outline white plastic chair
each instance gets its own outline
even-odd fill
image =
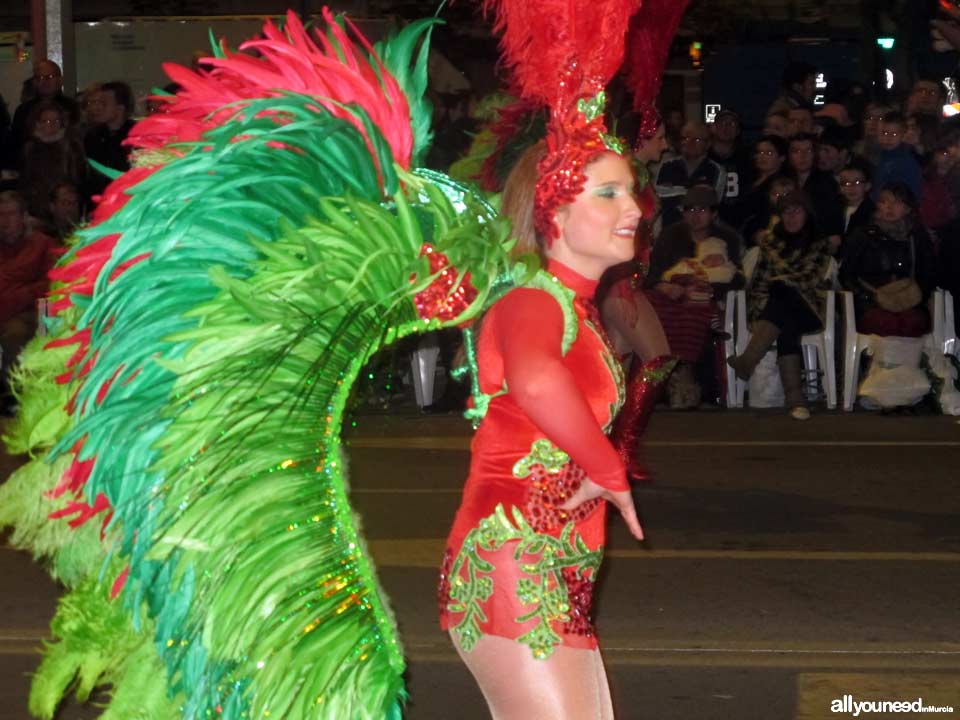
[[[957,322],[954,316],[953,295],[949,290],[944,290],[942,306],[943,313],[941,317],[943,318],[942,328],[939,339],[943,344],[943,354],[960,358],[960,343],[957,342]]]
[[[859,383],[860,360],[863,352],[872,353],[873,348],[879,340],[879,336],[862,334],[857,331],[853,293],[843,290],[845,336],[844,345],[844,362],[843,407],[845,411],[852,411],[858,393]],[[930,300],[933,323],[933,331],[923,337],[924,352],[938,352],[948,353],[948,346],[954,353],[957,346],[953,321],[953,305],[950,293],[936,288]],[[949,303],[949,326],[947,319],[948,314],[947,307]]]
[[[802,336],[801,345],[805,374],[817,378],[822,369],[824,380],[824,388],[828,409],[835,409],[837,404],[837,377],[835,361],[836,323],[836,294],[834,290],[828,290],[826,300],[824,330]],[[736,354],[742,354],[748,345],[750,337],[746,315],[746,292],[741,290],[736,292]],[[748,381],[736,379],[734,374],[733,393],[728,393],[730,407],[743,407]],[[838,268],[835,260],[831,258],[824,278],[834,284]],[[816,400],[815,386],[809,383],[805,383],[808,399]]]
[[[736,353],[736,318],[737,292],[731,290],[726,293],[724,316],[724,331],[726,335],[724,342],[724,358],[728,358]],[[741,405],[737,405],[738,380],[733,369],[729,364],[725,364],[726,378],[726,404],[728,408],[742,406],[742,394],[740,398]]]
[[[440,349],[438,340],[435,332],[424,336],[420,341],[417,350],[411,355],[411,373],[413,381],[416,403],[420,409],[431,406],[434,401],[434,388],[436,372]]]

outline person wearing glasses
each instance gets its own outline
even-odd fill
[[[711,144],[711,134],[706,124],[698,122],[689,122],[684,125],[681,137],[680,156],[662,164],[656,176],[655,189],[662,202],[662,224],[664,228],[683,219],[682,208],[683,199],[687,189],[696,185],[705,185],[714,189],[718,199],[722,200],[725,194],[727,179],[727,174],[723,168],[708,157]]]
[[[24,144],[29,138],[27,122],[37,105],[42,102],[53,102],[62,109],[67,119],[68,127],[75,125],[79,116],[76,101],[64,94],[61,68],[53,60],[43,59],[35,64],[32,79],[33,97],[21,103],[14,114],[7,146],[3,155],[3,169],[14,170],[22,154]]]

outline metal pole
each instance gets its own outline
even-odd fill
[[[57,63],[62,68],[64,89],[67,95],[75,95],[76,89],[75,44],[72,17],[72,0],[44,0],[45,7],[46,43],[47,58]]]

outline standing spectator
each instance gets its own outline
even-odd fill
[[[814,134],[816,126],[813,112],[811,108],[802,105],[801,107],[793,108],[788,111],[788,124],[787,133],[788,137],[794,137],[798,135]]]
[[[863,117],[862,136],[859,146],[855,147],[855,152],[864,157],[874,165],[877,164],[881,148],[879,144],[881,122],[884,116],[893,111],[892,107],[882,103],[872,102],[867,104]]]
[[[11,169],[15,166],[15,161],[6,162],[6,155],[9,150],[10,136],[10,129],[11,119],[7,105],[2,95],[0,95],[0,170]]]
[[[726,171],[726,185],[719,211],[721,219],[729,225],[737,227],[742,223],[741,204],[749,188],[751,165],[750,151],[740,143],[740,119],[737,113],[730,109],[723,109],[717,116],[711,127],[712,139],[709,157]]]
[[[659,169],[655,182],[655,189],[662,202],[662,222],[665,227],[682,219],[681,205],[687,189],[696,185],[706,185],[714,188],[718,198],[723,198],[726,182],[726,175],[722,167],[708,157],[711,139],[709,129],[703,122],[688,122],[683,128],[680,151],[680,157],[664,162]]]
[[[36,300],[44,295],[48,286],[47,274],[55,261],[57,252],[54,241],[41,233],[28,231],[26,207],[21,197],[14,191],[0,192],[0,346],[2,350],[2,366],[0,381],[6,382],[6,371],[13,363],[26,343],[36,332],[37,322]],[[0,401],[5,412],[9,410],[11,401],[5,391],[0,391]]]
[[[784,71],[781,84],[781,95],[776,98],[766,113],[789,112],[792,108],[805,107],[812,111],[816,90],[816,78],[817,72],[815,67],[805,62],[791,62]]]
[[[848,165],[851,158],[849,133],[844,129],[838,126],[825,127],[819,137],[817,153],[817,169],[837,177],[842,169]]]
[[[15,168],[23,154],[23,147],[29,138],[28,120],[39,102],[53,102],[62,109],[66,121],[64,127],[69,129],[78,121],[78,109],[75,101],[64,94],[63,90],[61,69],[54,61],[45,59],[37,62],[34,66],[32,81],[33,96],[20,104],[13,117],[7,155],[8,169]]]
[[[897,182],[881,186],[874,223],[857,231],[849,239],[840,268],[840,280],[843,286],[854,294],[857,332],[882,336],[919,337],[930,331],[930,318],[925,303],[936,283],[935,261],[931,239],[919,221],[916,200],[906,183]]]
[[[926,158],[933,150],[941,134],[941,123],[937,117],[922,113],[913,113],[906,118],[906,130],[903,141],[910,147],[921,166],[925,164]]]
[[[764,123],[763,132],[763,136],[774,136],[785,139],[789,136],[789,118],[787,112],[772,112],[766,115]]]
[[[874,200],[878,199],[879,189],[889,183],[901,182],[907,185],[916,199],[921,197],[922,176],[920,166],[909,147],[904,141],[906,133],[906,120],[900,112],[892,112],[885,115],[880,123],[879,142],[880,151],[875,176]]]
[[[665,129],[665,135],[668,145],[668,149],[664,157],[666,159],[671,159],[680,155],[682,135],[686,120],[685,116],[682,110],[676,109],[669,109],[664,113],[663,120],[663,125]]]
[[[936,78],[922,77],[913,84],[904,107],[906,114],[920,113],[940,119],[943,114],[943,108],[946,102],[946,88]]]
[[[130,149],[123,144],[134,124],[131,118],[134,103],[132,89],[124,82],[107,82],[94,91],[88,102],[88,119],[91,125],[84,138],[84,147],[88,158],[106,167],[114,170],[125,171],[130,169],[129,157]],[[107,176],[95,170],[90,179],[89,192],[93,195],[99,195],[111,181]]]
[[[698,185],[688,189],[683,199],[683,220],[664,229],[654,244],[646,286],[651,289],[648,298],[659,318],[672,352],[680,361],[668,386],[671,407],[677,409],[696,407],[700,403],[701,389],[695,378],[694,367],[703,353],[711,334],[711,325],[717,319],[718,303],[729,289],[743,287],[743,277],[740,269],[742,242],[736,231],[718,220],[717,209],[719,201],[713,188]]]
[[[61,183],[67,182],[79,187],[84,185],[87,175],[86,157],[79,141],[67,132],[67,114],[60,105],[52,101],[41,101],[33,106],[27,126],[29,136],[24,146],[19,171],[18,188],[31,215],[38,218],[47,216],[50,196],[54,188]]]
[[[810,417],[801,380],[801,337],[822,327],[821,292],[829,261],[827,243],[817,236],[812,217],[812,208],[803,192],[795,192],[784,198],[779,208],[780,222],[771,230],[760,235],[760,251],[747,298],[748,317],[752,325],[750,340],[742,355],[727,359],[739,378],[747,380],[771,346],[776,343],[779,369],[785,397],[785,403],[794,419],[805,420]]]
[[[960,142],[960,132],[954,130],[935,144],[922,169],[923,175],[923,188],[920,206],[920,216],[922,224],[942,239],[947,233],[943,232],[957,217],[955,201],[951,194],[949,179],[957,160],[953,150]]]
[[[838,185],[832,174],[815,168],[815,160],[817,153],[817,138],[811,134],[801,134],[790,139],[789,146],[788,165],[797,183],[797,187],[804,192],[811,203],[818,232],[827,238],[835,250],[839,247],[842,234],[842,205]]]
[[[875,205],[869,194],[872,188],[870,167],[865,161],[856,160],[839,171],[839,184],[844,206],[844,216],[843,247],[845,248],[847,239],[857,230],[872,223]]]

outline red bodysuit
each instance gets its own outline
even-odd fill
[[[558,644],[595,649],[596,641],[590,617],[593,584],[598,572],[605,535],[605,501],[596,498],[569,512],[558,509],[586,477],[614,491],[628,488],[622,461],[605,435],[623,400],[623,375],[596,317],[593,301],[596,283],[554,261],[527,286],[509,291],[484,317],[477,348],[480,392],[490,398],[487,412],[473,440],[470,472],[447,545],[439,591],[441,627],[454,631],[461,646],[468,651],[483,633],[514,639],[529,645],[535,657],[547,658]]]

